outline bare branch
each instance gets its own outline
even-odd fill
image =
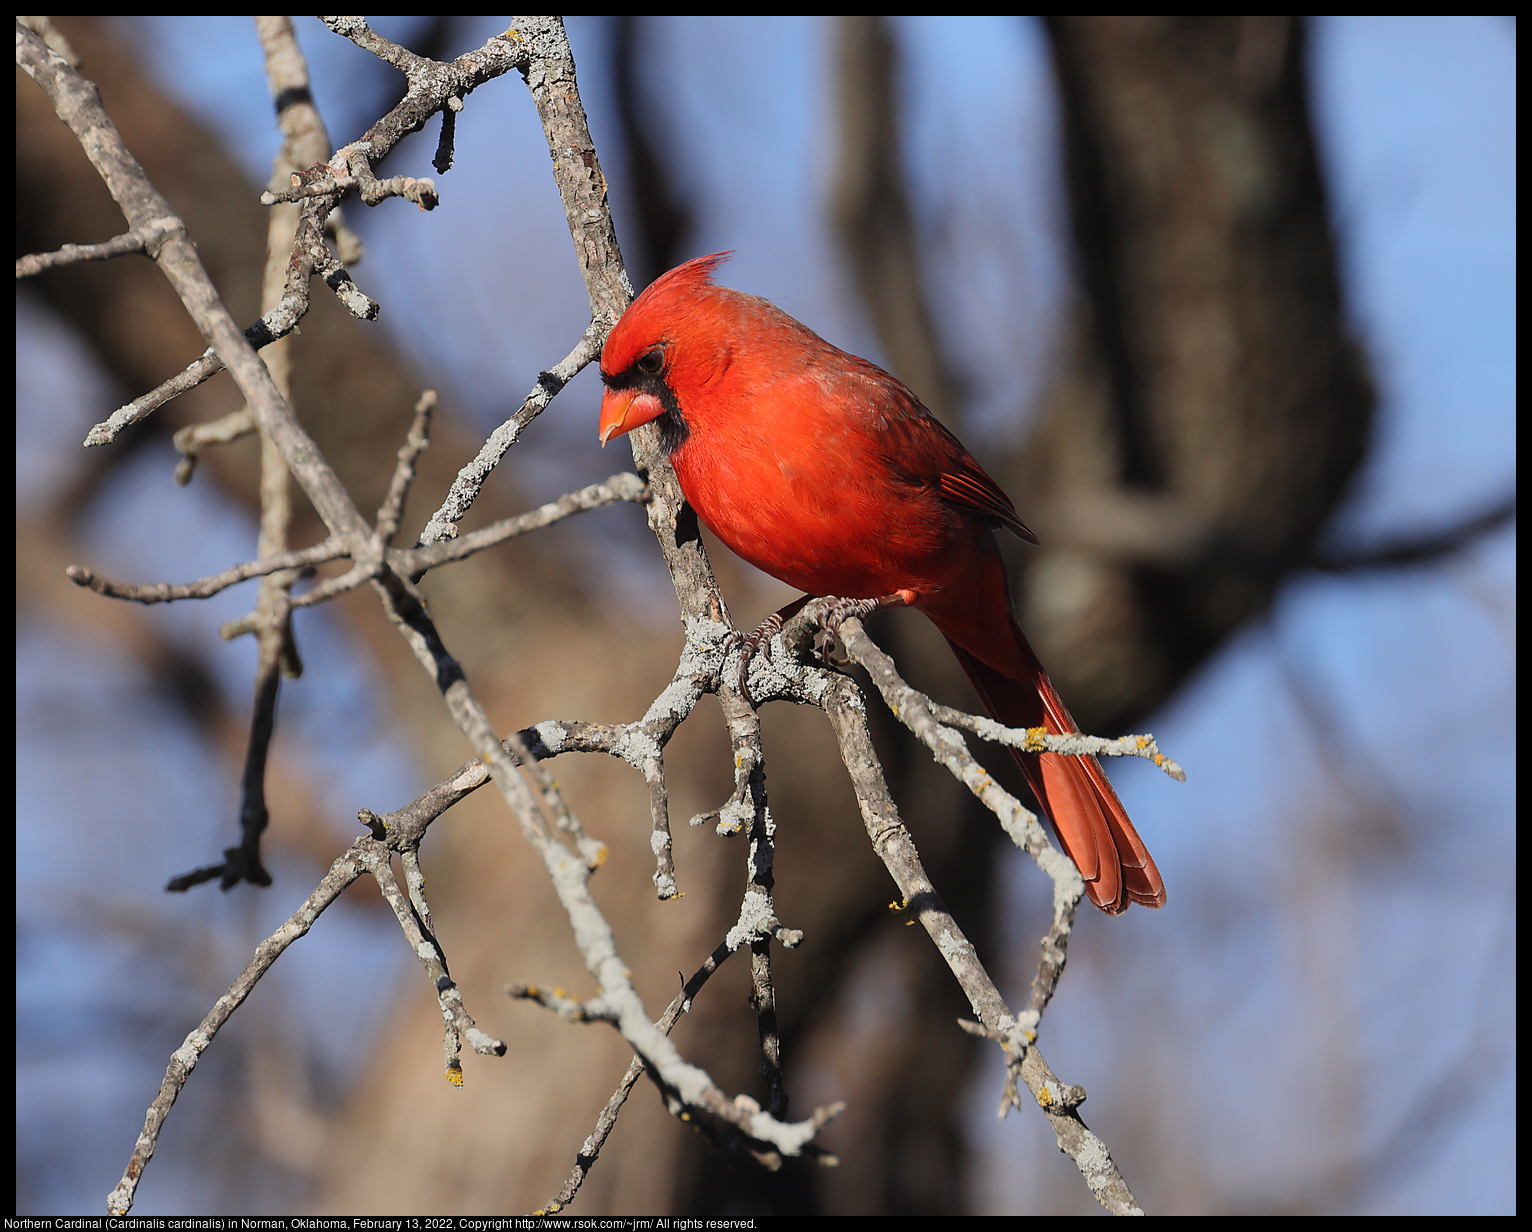
[[[312,547],[237,565],[220,573],[185,584],[159,583],[137,584],[118,582],[102,577],[86,566],[71,565],[66,570],[66,576],[75,583],[105,596],[149,604],[210,597],[233,585],[283,569],[305,569],[343,557],[346,550],[332,538]]]
[[[133,230],[98,244],[82,245],[69,244],[52,253],[27,255],[16,260],[16,275],[18,279],[79,262],[106,260],[122,255],[151,251],[169,231],[181,225],[179,218],[166,218]]]
[[[576,346],[559,364],[539,374],[537,382],[515,414],[492,433],[473,460],[461,469],[442,505],[429,521],[420,538],[422,546],[457,537],[457,525],[494,469],[519,439],[524,428],[543,411],[557,393],[599,354],[610,324],[593,320]]]
[[[867,728],[863,701],[853,682],[844,677],[836,679],[826,691],[825,707],[856,792],[870,840],[903,895],[904,905],[926,930],[962,988],[981,1023],[1020,1055],[1019,1074],[1052,1124],[1061,1149],[1075,1161],[1096,1197],[1115,1214],[1139,1213],[1139,1209],[1103,1142],[1087,1129],[1074,1108],[1084,1097],[1065,1099],[1065,1093],[1079,1090],[1061,1085],[1032,1041],[1032,1029],[1012,1015],[966,937],[953,919],[931,883],[888,791]]]
[[[407,895],[401,890],[388,862],[382,859],[371,861],[368,870],[377,882],[385,899],[393,910],[411,950],[417,955],[435,990],[450,1041],[466,1036],[474,1050],[484,1055],[504,1056],[508,1045],[480,1031],[465,1006],[460,992],[448,973],[446,958],[430,929],[428,909],[424,908],[423,881],[413,847],[409,847],[403,854],[410,882],[410,891]],[[449,1046],[447,1074],[453,1085],[462,1086],[462,1073],[455,1049]]]
[[[173,1055],[158,1094],[153,1101],[123,1177],[107,1198],[108,1213],[121,1216],[131,1209],[136,1188],[153,1155],[164,1122],[193,1069],[218,1032],[284,950],[307,933],[317,918],[367,869],[376,841],[366,837],[357,839],[347,851],[335,861],[327,875],[283,926],[259,945],[250,963]]]
[[[399,571],[416,578],[432,567],[460,559],[509,539],[552,525],[575,513],[597,508],[619,501],[646,502],[650,492],[642,480],[629,472],[610,476],[606,481],[569,494],[525,514],[503,519],[447,543],[435,542],[397,553]]]
[[[458,663],[443,645],[412,583],[389,570],[378,545],[327,463],[297,422],[268,373],[219,300],[190,244],[172,235],[162,248],[158,261],[192,315],[224,358],[264,431],[277,446],[323,520],[359,567],[376,571],[373,583],[390,619],[437,682],[451,714],[486,764],[528,841],[541,856],[572,925],[588,967],[601,986],[599,1001],[649,1066],[674,1112],[685,1112],[786,1154],[798,1154],[817,1130],[816,1123],[782,1124],[745,1097],[730,1101],[704,1072],[686,1062],[646,1016],[609,926],[588,893],[589,866],[554,839],[515,763],[531,761],[517,737],[507,738],[510,754],[497,740]],[[51,95],[62,118],[74,128],[131,222],[170,213],[121,142],[92,89],[30,33],[18,30],[18,58]],[[533,29],[537,42],[552,49],[555,71],[528,73],[536,97],[541,87],[545,110],[566,125],[584,122],[573,80],[573,63],[560,25],[544,22]],[[589,285],[618,287],[618,302],[626,303],[626,282],[618,262],[599,269],[585,259]],[[546,87],[560,73],[568,72],[563,94],[550,100]],[[607,253],[616,261],[615,238]]]
[[[429,428],[431,416],[438,399],[436,391],[427,389],[423,392],[416,405],[412,422],[406,440],[397,453],[398,462],[383,502],[379,509],[375,524],[375,533],[380,543],[386,547],[396,534],[405,501],[414,478],[416,465],[419,457],[429,445]]]
[[[476,459],[459,476],[447,500],[422,533],[423,545],[456,536],[456,526],[491,470],[558,391],[600,352],[607,333],[633,297],[606,202],[606,185],[577,88],[574,62],[560,19],[516,18],[503,38],[528,53],[523,69],[548,142],[555,177],[590,300],[592,320],[581,340],[558,366],[542,374],[517,413],[491,436]],[[638,462],[642,473],[649,458]]]
[[[596,1126],[584,1141],[577,1155],[575,1166],[558,1193],[545,1207],[532,1213],[536,1215],[557,1213],[574,1198],[598,1158],[601,1149],[616,1123],[617,1117],[630,1092],[646,1069],[642,1057],[635,1055],[620,1083],[598,1117]],[[668,1035],[682,1014],[689,1011],[693,998],[733,950],[725,943],[718,946],[672,1001],[655,1026]],[[513,986],[506,991],[513,996],[526,996],[531,991],[524,986]]]

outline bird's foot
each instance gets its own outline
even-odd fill
[[[901,590],[889,595],[866,599],[849,599],[830,596],[819,599],[808,611],[807,616],[819,627],[824,639],[819,648],[821,655],[832,667],[843,668],[851,663],[839,642],[839,627],[848,619],[861,619],[887,607],[912,604],[915,596],[913,591]]]
[[[909,590],[901,590],[891,594],[875,598],[863,599],[850,599],[828,596],[818,599],[810,614],[826,632],[835,635],[845,620],[854,618],[861,619],[887,607],[913,604],[915,593]]]
[[[817,597],[806,595],[767,617],[753,633],[744,638],[737,684],[741,693],[749,701],[748,680],[750,663],[758,652],[770,659],[769,641],[783,630],[789,620],[804,610],[812,602],[806,613],[808,626],[819,630],[829,638],[829,644],[820,647],[823,658],[837,666],[843,666],[846,660],[835,661],[830,652],[841,624],[848,619],[861,619],[886,607],[912,604],[915,597],[914,591],[901,590],[889,595],[867,599],[852,599],[829,596]]]
[[[810,600],[813,596],[804,595],[766,618],[752,633],[744,637],[741,654],[737,686],[741,694],[753,705],[748,688],[749,667],[756,654],[761,652],[769,661],[770,657],[769,643],[782,629],[786,622],[798,613]]]

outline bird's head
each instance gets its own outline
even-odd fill
[[[599,365],[604,388],[599,424],[601,444],[655,419],[669,410],[680,416],[676,386],[703,377],[718,349],[711,341],[718,320],[713,301],[724,292],[711,283],[712,271],[731,254],[722,252],[693,259],[661,275],[634,300],[607,337]]]

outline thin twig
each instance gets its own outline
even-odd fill
[[[508,1049],[505,1043],[486,1034],[477,1027],[448,971],[446,957],[429,928],[429,913],[421,911],[424,899],[419,866],[413,855],[414,847],[406,847],[402,855],[411,884],[408,895],[401,889],[387,859],[374,859],[367,868],[378,884],[384,898],[393,910],[411,950],[417,955],[436,993],[441,1013],[451,1041],[465,1036],[477,1053],[502,1057]],[[454,1048],[448,1053],[447,1070],[449,1081],[458,1086],[462,1085],[461,1067]]]
[[[509,539],[547,527],[571,515],[620,501],[645,503],[650,491],[641,478],[629,473],[612,475],[605,481],[566,495],[529,512],[499,520],[487,526],[445,542],[436,542],[399,552],[396,557],[399,571],[416,579],[430,568],[466,557]]]
[[[108,1213],[121,1216],[131,1209],[137,1186],[154,1153],[163,1124],[197,1062],[224,1025],[286,948],[306,934],[317,918],[368,868],[368,856],[375,844],[371,838],[358,838],[332,865],[329,872],[293,915],[274,933],[257,946],[254,957],[172,1057],[159,1091],[151,1105],[124,1175],[107,1199]]]
[[[429,445],[429,429],[431,416],[438,400],[436,390],[424,390],[415,406],[411,425],[404,443],[397,452],[397,464],[375,522],[375,534],[383,547],[389,545],[397,531],[404,504],[414,477],[419,457]]]
[[[84,262],[107,260],[123,255],[149,251],[172,229],[181,225],[179,218],[159,219],[142,228],[137,228],[102,243],[83,245],[68,244],[51,253],[32,254],[16,259],[16,275],[18,279],[34,275],[47,270]]]
[[[431,518],[420,536],[420,545],[429,545],[458,536],[457,524],[469,509],[491,473],[518,440],[526,426],[542,412],[558,392],[598,355],[611,323],[593,320],[574,348],[560,363],[538,375],[538,380],[516,413],[492,433],[473,460],[461,469],[442,505]]]
[[[635,1055],[618,1086],[599,1115],[595,1126],[578,1151],[575,1165],[556,1196],[542,1208],[531,1213],[535,1216],[557,1213],[569,1204],[582,1186],[616,1123],[621,1108],[646,1068],[642,1057]],[[671,1002],[656,1024],[657,1028],[668,1035],[684,1013],[689,1011],[692,1001],[710,977],[733,952],[727,943],[721,943]],[[535,991],[519,984],[506,989],[511,996],[536,998]]]

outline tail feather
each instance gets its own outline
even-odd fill
[[[1090,900],[1109,915],[1125,911],[1131,902],[1158,909],[1167,900],[1161,876],[1098,761],[1093,757],[1026,753],[1013,748],[1012,753],[1048,816],[1060,844],[1082,873]],[[1018,681],[983,662],[943,632],[990,716],[1009,727],[1043,727],[1052,734],[1077,733],[1078,729],[1013,619],[1011,626],[1031,678]]]

